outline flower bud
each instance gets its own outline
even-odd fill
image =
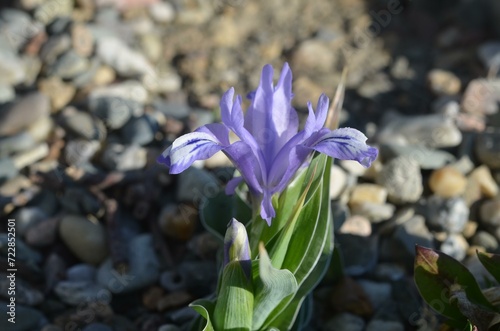
[[[225,235],[224,244],[224,266],[226,266],[229,262],[234,261],[250,261],[250,255],[249,242],[245,226],[234,218],[233,217],[229,223],[228,228]]]

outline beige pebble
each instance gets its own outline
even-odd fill
[[[339,233],[346,234],[351,234],[366,237],[370,236],[372,232],[371,225],[370,221],[366,217],[359,215],[355,215],[348,218],[339,229]]]
[[[378,204],[382,204],[386,202],[387,196],[387,190],[383,187],[379,185],[373,184],[358,184],[353,188],[349,202],[350,205],[354,205],[362,203],[367,202]]]
[[[500,226],[500,198],[495,199],[491,200],[485,202],[480,208],[480,215],[482,220],[485,224],[490,225],[496,227]]]
[[[439,69],[432,69],[427,76],[431,91],[438,95],[454,95],[460,92],[461,86],[461,81],[456,75],[451,72]]]
[[[468,239],[470,239],[476,232],[478,227],[478,223],[473,221],[468,221],[465,226],[462,232],[463,236]]]
[[[481,192],[484,196],[488,198],[492,198],[498,195],[499,189],[498,185],[493,178],[491,173],[488,167],[484,165],[482,165],[473,170],[469,176],[469,180],[471,180],[477,183],[479,187]]]
[[[463,174],[462,174],[457,170],[451,167],[444,167],[434,171],[431,175],[429,181],[429,185],[431,189],[435,194],[445,198],[449,198],[453,197],[458,196],[464,193],[467,183],[467,181]]]
[[[336,165],[332,165],[331,169],[330,182],[330,198],[331,200],[339,198],[342,193],[345,189],[347,182],[347,176],[344,171],[343,169]]]

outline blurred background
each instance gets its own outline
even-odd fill
[[[277,78],[284,62],[290,63],[294,76],[294,105],[301,116],[306,114],[306,101],[315,103],[322,92],[332,98],[346,66],[348,71],[340,125],[359,128],[380,151],[379,159],[369,170],[351,162],[336,162],[332,169],[331,195],[337,243],[341,250],[342,268],[336,264],[316,291],[310,330],[438,330],[441,320],[421,301],[412,279],[415,243],[441,250],[466,264],[483,284],[486,276],[475,256],[476,249],[498,253],[500,234],[500,117],[497,106],[500,99],[500,2],[495,0],[430,1],[289,0],[2,0],[0,7],[0,249],[0,310],[4,311],[8,301],[7,256],[7,219],[16,219],[16,325],[7,322],[3,311],[0,326],[1,330],[83,330],[87,331],[156,330],[186,330],[197,314],[187,306],[191,301],[211,294],[216,289],[218,240],[204,230],[198,213],[207,200],[217,196],[234,171],[222,153],[174,177],[154,160],[177,137],[205,124],[218,121],[220,95],[232,86],[243,96],[257,87],[262,67],[270,62]]]

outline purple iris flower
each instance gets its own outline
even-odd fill
[[[227,184],[226,193],[231,194],[241,181],[245,182],[254,198],[259,199],[261,216],[270,225],[272,219],[276,214],[271,201],[273,195],[282,192],[292,179],[297,171],[313,151],[318,151],[332,157],[344,160],[355,160],[368,168],[378,155],[378,150],[365,144],[367,137],[357,129],[343,128],[332,130],[324,127],[329,106],[329,99],[323,93],[319,99],[315,113],[310,102],[308,104],[309,114],[303,130],[298,131],[298,116],[291,104],[292,95],[292,73],[290,67],[285,62],[277,86],[273,86],[273,69],[271,65],[264,66],[259,86],[256,91],[250,94],[251,104],[244,116],[241,105],[243,99],[238,95],[234,100],[234,88],[229,89],[223,96],[220,103],[222,123],[209,124],[178,138],[163,152],[157,161],[170,167],[170,174],[177,174],[188,168],[194,161],[207,159],[219,151],[223,151],[238,169],[242,176],[233,179]],[[240,140],[230,144],[229,136],[231,130]]]

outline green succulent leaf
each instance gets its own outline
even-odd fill
[[[214,331],[214,329],[211,322],[210,316],[213,312],[215,306],[213,302],[207,300],[201,299],[200,299],[193,302],[188,306],[192,308],[202,316],[206,321],[205,326],[201,326],[200,328],[195,328],[195,330],[210,331]]]
[[[480,252],[478,250],[477,255],[480,261],[486,269],[496,280],[496,281],[500,283],[500,255]]]

